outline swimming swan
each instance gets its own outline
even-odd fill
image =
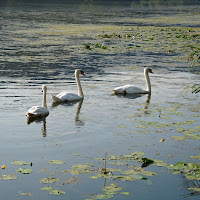
[[[152,69],[151,69],[147,67],[147,68],[144,69],[144,77],[145,75],[147,89],[145,90],[144,90],[133,85],[126,85],[115,88],[113,90],[115,94],[151,94],[151,85],[149,77],[149,73],[153,73]]]
[[[42,106],[34,106],[30,108],[26,114],[27,117],[29,118],[33,118],[47,116],[49,113],[48,109],[47,111],[46,97],[47,89],[46,85],[43,85],[42,88],[43,95],[43,99]]]
[[[55,102],[59,102],[72,101],[76,101],[84,98],[84,96],[80,82],[79,76],[80,74],[84,76],[85,76],[84,72],[82,70],[78,69],[76,69],[75,72],[75,77],[78,89],[78,94],[71,93],[67,92],[64,91],[60,93],[55,96],[51,94],[52,100]]]

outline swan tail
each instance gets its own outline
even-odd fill
[[[57,97],[51,94],[52,100],[55,102],[61,102],[61,100]]]

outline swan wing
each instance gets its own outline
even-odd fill
[[[32,107],[28,110],[27,115],[27,116],[31,117],[29,116],[36,116],[34,117],[41,116],[45,116],[49,114],[49,112],[46,108],[39,106],[34,106]]]
[[[62,92],[57,95],[55,96],[52,95],[52,99],[56,102],[72,101],[76,101],[81,99],[84,98],[76,94],[67,92]]]
[[[123,85],[125,86],[121,86],[113,89],[113,91],[117,94],[127,94],[125,93],[130,94],[143,94],[147,93],[147,91],[137,87],[133,85]]]
[[[61,102],[61,99],[57,97],[52,94],[51,95],[53,102]]]

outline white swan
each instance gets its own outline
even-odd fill
[[[49,113],[48,109],[47,111],[46,97],[47,89],[46,85],[43,85],[42,88],[43,95],[43,99],[42,106],[34,106],[30,108],[26,114],[27,117],[29,118],[33,118],[47,116]]]
[[[153,73],[152,69],[151,69],[147,67],[147,68],[144,69],[144,77],[145,75],[147,89],[145,90],[144,90],[133,85],[126,85],[115,88],[113,90],[115,94],[151,94],[151,85],[149,77],[149,74],[147,73]]]
[[[55,96],[51,94],[52,98],[53,101],[56,102],[74,101],[76,101],[84,98],[84,96],[80,82],[79,76],[81,73],[84,77],[85,76],[84,72],[82,70],[78,69],[76,69],[75,72],[75,77],[78,89],[78,94],[71,93],[67,92],[64,91],[60,93]]]

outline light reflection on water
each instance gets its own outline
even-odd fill
[[[187,64],[169,60],[169,55],[143,52],[129,54],[129,52],[112,54],[90,53],[84,51],[79,45],[91,40],[90,32],[94,30],[100,24],[121,24],[129,26],[136,24],[123,20],[129,10],[129,18],[138,16],[138,12],[148,17],[154,12],[150,10],[146,15],[142,12],[148,8],[142,9],[133,14],[130,8],[116,8],[110,11],[110,15],[104,15],[108,8],[98,10],[94,13],[74,12],[74,9],[70,8],[71,14],[65,12],[61,9],[54,8],[50,10],[36,7],[29,13],[24,7],[19,11],[14,8],[1,9],[1,20],[2,24],[1,29],[3,31],[0,37],[2,54],[0,58],[0,73],[1,77],[0,84],[0,107],[1,113],[0,117],[1,137],[1,163],[9,166],[6,172],[13,173],[14,167],[9,168],[11,160],[25,160],[33,162],[34,171],[39,171],[41,167],[50,168],[44,163],[51,159],[58,159],[67,161],[67,168],[76,163],[89,162],[96,157],[103,157],[106,151],[110,155],[120,155],[133,151],[144,151],[146,157],[161,159],[165,162],[174,164],[179,161],[190,162],[190,156],[199,154],[199,145],[197,140],[188,140],[180,142],[172,140],[171,136],[179,134],[168,128],[164,131],[149,127],[144,131],[149,131],[149,134],[142,133],[143,128],[136,128],[138,119],[146,121],[158,121],[162,123],[173,123],[193,119],[198,120],[192,125],[185,128],[192,128],[199,125],[199,118],[192,116],[196,113],[192,110],[199,105],[199,95],[193,96],[189,94],[183,96],[179,95],[185,85],[192,80],[199,80],[199,76],[183,72],[187,68]],[[169,199],[168,192],[170,190],[171,199],[180,199],[180,195],[188,193],[185,188],[178,191],[177,187],[182,186],[182,178],[172,175],[160,168],[150,166],[149,170],[156,171],[160,174],[156,177],[149,178],[153,183],[150,187],[142,183],[118,183],[131,192],[134,185],[135,189],[132,195],[138,199],[146,199],[150,197],[157,200],[159,195],[163,199]],[[151,76],[152,90],[151,99],[146,95],[138,96],[120,96],[112,95],[111,88],[128,83],[133,83],[145,88],[143,73],[144,65],[153,66],[155,74]],[[77,91],[73,73],[75,68],[80,68],[84,70],[87,78],[81,78],[85,98],[83,102],[67,103],[53,105],[49,93],[56,93],[62,90]],[[41,85],[46,84],[48,88],[47,104],[50,114],[45,119],[27,124],[25,113],[31,106],[41,104],[42,100]],[[100,193],[99,188],[104,186],[102,180],[96,188],[95,181],[80,177],[79,191],[83,193]],[[17,192],[23,188],[28,192],[26,185],[28,181],[19,180],[21,187],[6,183],[1,189],[1,194],[8,199],[15,197]],[[183,113],[183,117],[172,114],[168,120],[160,117],[165,113],[154,111],[165,107],[170,108],[175,104],[181,105],[179,111]],[[59,39],[59,34],[55,36],[55,32],[59,30],[58,24],[76,24],[73,30],[75,35],[63,35]],[[33,178],[29,181],[39,193],[40,190],[39,181],[42,175],[34,173],[27,178]],[[76,32],[78,25],[90,23],[90,30],[88,34],[82,35]],[[72,199],[79,199],[82,195],[61,186],[62,190],[66,190]],[[6,187],[14,189],[9,194],[5,192]],[[128,68],[132,63],[136,63],[138,67]],[[44,193],[40,192],[43,199],[48,199]],[[73,157],[73,153],[80,154],[80,157]],[[158,141],[165,137],[164,144]],[[167,7],[164,14],[169,14]],[[167,155],[174,155],[170,160]],[[140,191],[146,188],[145,193]],[[92,21],[95,27],[91,27]],[[54,36],[50,34],[54,30]],[[192,198],[197,199],[198,195]],[[174,13],[178,11],[174,8]],[[94,191],[90,191],[93,186]],[[57,14],[58,18],[53,17]]]

